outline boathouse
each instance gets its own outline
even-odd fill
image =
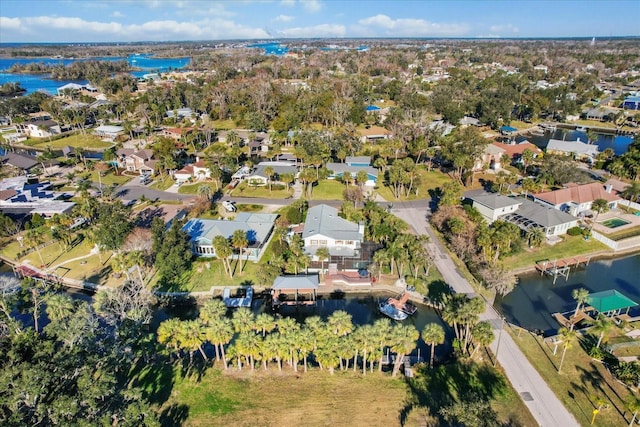
[[[586,300],[594,310],[609,317],[619,316],[628,316],[629,309],[638,305],[639,304],[616,290],[608,290],[589,294]]]
[[[317,292],[319,284],[319,279],[318,275],[296,275],[292,276],[278,276],[274,281],[272,288],[272,303],[274,307],[282,305],[311,305],[315,304],[317,297]]]

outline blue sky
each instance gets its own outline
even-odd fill
[[[387,1],[353,0],[230,0],[224,1],[176,0],[1,0],[0,5],[0,42],[89,42],[266,39],[325,37],[584,37],[640,35],[640,0],[567,0],[457,1],[391,0]]]

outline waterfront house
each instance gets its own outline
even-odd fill
[[[583,159],[591,161],[596,157],[599,152],[598,146],[581,142],[580,139],[573,141],[567,141],[554,139],[550,139],[546,148],[547,153],[553,154],[572,155],[576,157],[576,159]]]
[[[338,209],[332,207],[327,205],[320,205],[312,207],[308,210],[302,234],[305,250],[309,254],[314,256],[319,247],[326,247],[332,256],[354,257],[359,255],[360,248],[364,238],[364,223],[356,223],[348,221],[338,216]]]
[[[255,261],[259,260],[262,255],[272,233],[277,214],[269,214],[241,212],[232,220],[212,220],[196,218],[189,220],[182,228],[190,237],[191,250],[196,256],[209,257],[216,256],[213,240],[217,236],[222,236],[226,239],[230,239],[236,230],[241,230],[245,232],[249,245],[242,254],[242,258]],[[232,258],[237,258],[240,254],[235,252]]]
[[[482,192],[479,194],[468,193],[465,198],[470,201],[472,205],[482,216],[486,220],[489,225],[503,216],[516,211],[522,203],[522,199],[519,199],[505,196],[498,193],[490,193]]]
[[[93,134],[102,139],[106,139],[112,141],[116,139],[120,135],[124,134],[124,129],[122,126],[106,125],[101,125],[95,128]]]
[[[49,182],[30,182],[26,176],[21,176],[13,178],[8,178],[0,181],[0,211],[6,214],[16,215],[39,214],[46,217],[70,213],[75,205],[75,203],[61,200],[64,193],[53,191],[53,185]]]
[[[579,185],[571,183],[561,189],[547,192],[534,194],[535,201],[561,211],[566,212],[576,217],[580,216],[591,215],[591,207],[594,200],[599,199],[603,199],[607,201],[610,209],[615,209],[621,198],[612,192],[612,185],[606,186],[599,182],[592,183]]]
[[[520,162],[523,154],[525,150],[529,150],[533,153],[533,157],[535,158],[542,154],[542,150],[535,145],[525,140],[523,142],[515,144],[508,144],[496,142],[491,144],[503,150],[504,154],[508,155],[512,162]]]
[[[48,119],[46,120],[37,120],[23,123],[16,126],[17,131],[29,137],[36,138],[47,138],[61,133],[61,128],[57,122],[53,120]]]
[[[27,154],[23,154],[14,152],[7,152],[2,158],[2,163],[10,166],[18,170],[22,173],[29,173],[33,169],[39,166],[40,162],[33,156]]]
[[[567,230],[578,225],[578,219],[566,213],[556,209],[536,203],[524,198],[518,198],[520,204],[515,212],[506,215],[500,219],[516,224],[525,232],[532,228],[541,228],[547,237],[556,236],[566,234]]]
[[[363,184],[368,187],[375,187],[379,173],[378,169],[368,165],[367,166],[357,165],[352,165],[345,163],[338,163],[330,162],[326,164],[326,168],[331,172],[329,179],[342,179],[343,175],[348,172],[354,180],[359,172],[364,170],[367,174],[367,181]]]

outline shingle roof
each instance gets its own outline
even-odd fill
[[[288,165],[276,165],[262,164],[258,164],[255,168],[251,175],[251,176],[255,176],[266,177],[265,171],[266,167],[271,167],[276,175],[290,174],[296,175],[297,171],[297,167]]]
[[[584,143],[580,141],[566,141],[554,139],[549,139],[547,146],[547,150],[564,152],[567,153],[575,153],[580,155],[584,155],[595,156],[599,151],[598,146]]]
[[[276,214],[260,214],[240,212],[234,220],[209,220],[196,218],[190,220],[183,226],[183,230],[191,237],[190,241],[196,241],[211,244],[216,236],[221,235],[226,238],[230,238],[236,230],[241,230],[245,231],[250,244],[261,243],[265,241],[272,229],[277,216]]]
[[[512,198],[496,193],[488,193],[490,194],[470,195],[466,197],[478,203],[491,209],[498,209],[506,207],[520,204],[522,200]]]
[[[591,202],[597,199],[604,199],[610,202],[620,200],[618,196],[612,193],[607,193],[604,187],[601,183],[596,182],[582,185],[572,184],[568,184],[566,188],[542,193],[535,194],[536,198],[554,205],[557,205],[570,202],[579,203],[586,203]]]
[[[518,199],[521,203],[515,214],[532,221],[543,227],[552,227],[577,221],[576,218],[562,211],[549,207],[524,199]]]
[[[506,154],[508,154],[512,159],[516,155],[521,155],[527,149],[535,153],[540,153],[543,151],[533,144],[529,142],[525,142],[517,144],[507,144],[495,142],[492,144],[504,150]]]
[[[354,163],[370,165],[371,163],[371,157],[369,156],[347,156],[345,159],[345,163],[350,164]]]
[[[332,207],[327,205],[320,205],[309,208],[305,222],[304,230],[302,234],[303,239],[319,234],[333,239],[346,240],[362,241],[364,236],[359,230],[359,225],[355,223],[346,220],[338,216],[338,209]]]
[[[379,174],[378,169],[370,166],[351,166],[344,163],[334,163],[330,162],[326,164],[327,169],[331,171],[336,175],[343,174],[344,172],[348,172],[355,176],[359,171],[364,170],[368,174],[372,176],[377,178]]]
[[[11,152],[7,152],[3,158],[6,163],[11,165],[20,169],[27,170],[32,168],[36,166],[39,162],[32,156]]]

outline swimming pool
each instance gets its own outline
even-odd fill
[[[609,228],[616,228],[625,225],[630,224],[630,221],[627,221],[623,219],[616,217],[614,217],[601,222],[599,223]]]

